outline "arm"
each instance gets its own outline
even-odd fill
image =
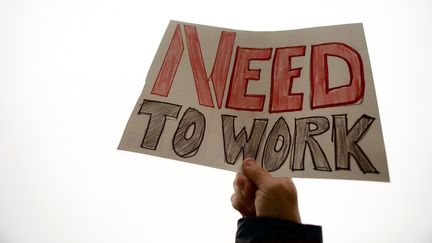
[[[321,227],[317,226],[301,224],[300,214],[299,214],[296,188],[291,178],[274,178],[252,159],[246,159],[242,166],[242,173],[238,173],[234,182],[234,188],[235,192],[231,199],[233,207],[243,215],[244,217],[238,221],[238,228],[236,238],[236,243],[257,242],[299,242],[315,243],[322,242],[322,238]]]

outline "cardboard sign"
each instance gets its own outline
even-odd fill
[[[264,32],[242,31],[171,21],[166,31],[147,76],[145,87],[134,108],[120,143],[119,149],[158,156],[233,171],[239,171],[242,160],[247,157],[254,158],[266,169],[276,176],[389,181],[388,170],[372,74],[362,24],[352,24],[285,31]]]

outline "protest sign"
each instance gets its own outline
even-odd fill
[[[119,149],[163,157],[238,172],[243,158],[255,158],[267,170],[276,176],[347,179],[381,181],[389,181],[387,164],[380,120],[368,53],[362,24],[351,24],[285,31],[261,32],[233,30],[180,22],[170,21],[147,76],[144,88],[133,110],[120,143]]]

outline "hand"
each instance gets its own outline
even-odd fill
[[[242,165],[242,173],[237,173],[234,183],[234,193],[231,198],[232,206],[245,217],[267,217],[290,220],[297,223],[301,223],[298,207],[297,194],[295,186],[291,178],[274,178],[270,173],[265,170],[252,159],[246,159]]]

